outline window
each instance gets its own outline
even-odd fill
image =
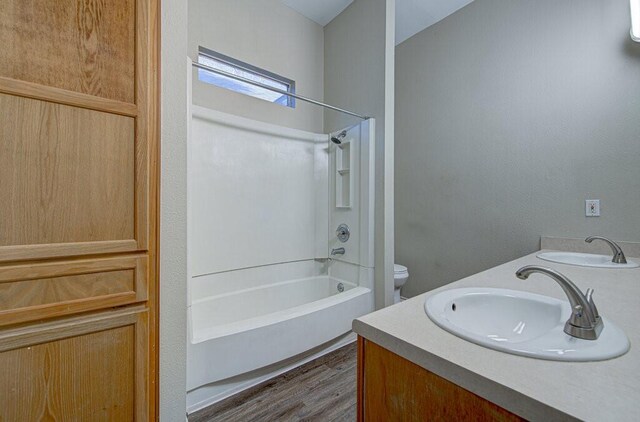
[[[289,79],[221,54],[203,47],[199,47],[199,51],[198,62],[209,67],[239,76],[272,87],[291,93],[295,93],[295,81]],[[206,70],[202,69],[198,69],[198,79],[203,82],[211,84],[268,101],[290,107],[295,109],[295,98],[241,81]]]

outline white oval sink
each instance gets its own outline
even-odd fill
[[[639,267],[639,264],[628,259],[626,264],[613,263],[611,255],[602,255],[581,253],[565,252],[545,252],[537,255],[537,257],[543,260],[559,263],[571,265],[590,267],[623,269],[626,268],[635,268]]]
[[[597,340],[585,340],[576,338],[564,333],[564,325],[570,314],[570,306],[568,302],[549,297],[521,291],[491,288],[460,288],[443,291],[427,298],[424,307],[429,318],[440,327],[461,338],[486,347],[513,354],[542,359],[564,361],[594,361],[610,359],[626,353],[629,349],[629,341],[623,331],[603,317],[604,328]]]

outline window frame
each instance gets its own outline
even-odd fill
[[[288,86],[287,92],[291,94],[296,94],[296,85],[295,81],[267,70],[250,64],[199,45],[198,52],[198,63],[201,56],[217,61],[263,78],[269,79],[275,82]],[[283,95],[287,98],[286,104],[283,104],[265,99],[262,100],[292,108],[296,107],[295,97]],[[202,82],[216,86],[249,96],[254,98],[261,99],[261,98],[212,83],[202,81]],[[213,73],[204,69],[202,71]],[[248,83],[246,82],[238,81],[241,83]],[[224,75],[217,75],[224,77]],[[266,88],[260,88],[266,90]]]

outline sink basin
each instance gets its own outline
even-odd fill
[[[619,264],[612,262],[611,255],[602,255],[581,253],[565,252],[545,252],[537,255],[538,258],[548,261],[553,262],[571,265],[590,267],[623,269],[626,268],[635,268],[639,267],[639,264],[628,259],[626,264]]]
[[[459,337],[482,346],[508,353],[542,359],[562,361],[596,361],[614,358],[624,354],[629,350],[629,340],[622,330],[605,318],[603,318],[604,328],[597,340],[584,340],[570,336],[563,331],[565,322],[569,318],[571,310],[568,302],[549,297],[521,291],[492,288],[461,288],[443,291],[427,298],[424,307],[427,314],[432,321],[445,330]]]

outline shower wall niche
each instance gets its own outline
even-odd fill
[[[336,187],[335,191],[336,197],[336,206],[340,208],[347,208],[351,207],[351,196],[353,189],[352,185],[353,181],[351,174],[351,156],[351,139],[345,139],[341,144],[337,146],[335,151],[336,157]]]

